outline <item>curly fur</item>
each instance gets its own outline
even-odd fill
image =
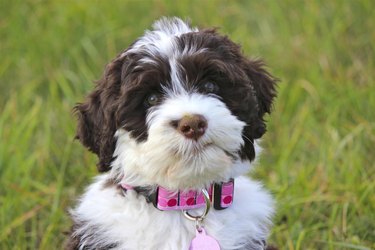
[[[154,24],[153,30],[147,32],[107,65],[103,78],[97,82],[95,90],[89,94],[86,100],[75,107],[78,117],[77,139],[99,157],[98,170],[102,173],[85,192],[76,208],[71,211],[74,222],[67,249],[187,249],[195,233],[194,222],[187,221],[180,211],[161,212],[146,201],[145,197],[133,190],[123,193],[118,189],[119,182],[134,186],[154,188],[158,185],[174,190],[203,188],[214,182],[226,181],[230,178],[236,178],[235,197],[232,207],[222,211],[211,211],[203,223],[206,231],[218,241],[222,249],[264,249],[273,210],[273,200],[260,184],[242,176],[249,171],[259,150],[257,141],[266,131],[264,115],[271,112],[272,102],[276,94],[276,79],[265,69],[262,60],[251,60],[244,57],[239,46],[213,29],[200,30],[177,18],[163,18]],[[205,132],[197,141],[186,138],[173,124],[188,115],[198,115],[204,117],[208,124]],[[157,99],[152,103],[147,101],[150,96]]]

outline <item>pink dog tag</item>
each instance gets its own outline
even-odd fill
[[[207,235],[204,229],[205,228],[200,228],[201,231],[196,230],[196,234],[195,238],[192,241],[190,245],[189,250],[220,250],[220,247],[217,241],[213,238]]]

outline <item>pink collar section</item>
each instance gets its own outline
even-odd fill
[[[149,201],[158,209],[163,211],[178,210],[187,210],[199,208],[205,206],[205,201],[202,192],[193,190],[174,192],[176,191],[170,191],[164,188],[159,186],[155,192],[145,198]],[[231,178],[228,182],[213,183],[207,191],[208,191],[212,205],[217,210],[221,210],[229,207],[233,203],[234,191],[234,179]],[[134,189],[133,187],[123,184],[120,186],[125,190],[129,190]]]

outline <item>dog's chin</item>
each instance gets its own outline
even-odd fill
[[[166,170],[166,174],[163,176],[158,176],[157,184],[173,189],[200,189],[208,186],[213,182],[223,181],[230,178],[231,171],[234,166],[234,158],[224,150],[213,143],[208,143],[201,145],[196,145],[190,149],[186,155],[177,156],[177,160],[174,165],[170,165]]]
[[[177,146],[172,150],[171,154],[175,155],[181,159],[198,158],[204,157],[207,153],[207,151],[208,151],[214,148],[220,149],[220,147],[219,147],[212,142],[210,141],[203,141],[205,142],[197,141],[190,141],[186,140],[186,143],[183,143],[183,145]]]
[[[208,186],[213,182],[224,181],[230,177],[231,168],[233,167],[233,160],[225,151],[213,144],[208,144],[192,148],[188,155],[175,156],[176,161],[169,165],[161,166],[159,170],[164,169],[161,175],[155,174],[153,179],[157,184],[173,190],[182,189],[200,189]]]
[[[172,190],[185,189],[200,189],[208,186],[214,182],[225,181],[232,177],[233,169],[238,161],[229,150],[225,150],[223,146],[209,140],[193,141],[185,141],[185,143],[168,143],[161,141],[152,140],[142,143],[135,143],[126,131],[120,131],[117,133],[118,141],[115,154],[116,157],[112,165],[112,172],[129,185],[138,186],[151,186],[158,185]]]
[[[177,136],[175,142],[167,145],[162,152],[149,153],[149,161],[154,163],[159,169],[153,173],[147,170],[147,177],[153,176],[152,181],[159,185],[173,190],[182,189],[200,189],[209,186],[211,183],[228,180],[231,176],[232,170],[238,157],[235,156],[239,150],[240,143],[237,150],[230,149],[219,143],[217,143],[208,136],[197,140],[190,140]]]

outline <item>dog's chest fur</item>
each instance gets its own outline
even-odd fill
[[[96,179],[83,196],[79,205],[71,214],[76,219],[75,232],[76,236],[81,242],[80,249],[104,249],[108,248],[119,249],[188,249],[191,241],[195,235],[195,224],[184,217],[181,211],[159,211],[151,204],[146,202],[145,198],[134,191],[128,191],[124,196],[117,187],[106,185],[108,174],[104,174]],[[268,227],[270,223],[269,219],[273,211],[272,199],[262,188],[258,183],[251,181],[245,177],[238,177],[236,183],[233,205],[229,208],[221,211],[211,210],[204,222],[204,227],[207,233],[218,241],[222,249],[263,249],[263,245],[267,235]]]

